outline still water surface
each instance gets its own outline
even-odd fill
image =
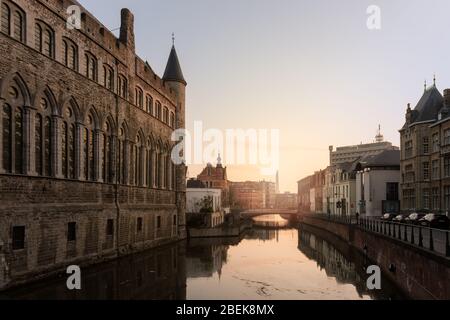
[[[366,289],[366,276],[363,268],[368,262],[344,243],[337,243],[335,239],[326,240],[306,227],[290,228],[287,221],[281,216],[274,215],[255,218],[255,227],[241,238],[213,239],[197,239],[159,248],[148,252],[133,255],[83,270],[82,291],[70,292],[65,288],[65,275],[1,294],[0,298],[7,299],[226,299],[256,299],[260,300],[281,299],[292,299],[296,300],[309,299],[319,300],[348,299],[378,299],[403,298],[395,288],[383,279],[383,290],[374,292]],[[273,223],[280,223],[281,229],[275,229]]]

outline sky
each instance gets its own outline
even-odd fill
[[[434,73],[439,91],[450,86],[450,37],[449,0],[339,0],[187,0],[79,0],[83,5],[111,30],[120,27],[120,9],[127,6],[135,15],[136,50],[139,56],[148,61],[157,74],[162,77],[172,42],[170,34],[175,33],[175,43],[183,72],[188,83],[186,100],[187,128],[192,130],[194,121],[203,121],[203,128],[232,129],[237,128],[280,129],[280,191],[296,192],[298,180],[328,165],[329,159],[328,147],[373,142],[379,123],[385,139],[399,145],[399,129],[403,126],[407,102],[414,107],[423,93],[424,81],[432,85]],[[233,181],[248,180],[274,180],[274,176],[263,176],[257,166],[228,166],[228,178]],[[380,7],[381,30],[370,30],[367,26],[368,15],[367,10],[371,4]],[[189,175],[194,176],[202,169],[201,165],[189,167]]]

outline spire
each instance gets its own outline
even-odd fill
[[[173,44],[172,47],[166,67],[163,78],[164,81],[174,81],[183,83],[185,85],[187,84],[184,78],[180,65],[176,51],[174,46],[175,38],[174,34],[172,34],[172,40]]]
[[[220,167],[222,167],[222,160],[219,152],[217,160],[217,165],[218,169]]]
[[[433,80],[433,86],[436,87],[436,76],[434,73]]]
[[[424,93],[426,91],[427,87],[427,82],[425,79],[424,86]]]

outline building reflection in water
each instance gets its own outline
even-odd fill
[[[186,262],[187,278],[207,278],[212,277],[217,273],[220,278],[222,268],[227,261],[227,253],[229,246],[223,243],[223,238],[218,241],[215,239],[193,239],[189,241],[186,256]]]
[[[178,244],[166,246],[146,252],[128,256],[109,262],[82,269],[82,289],[69,291],[66,286],[67,275],[63,274],[53,279],[43,281],[10,291],[0,293],[0,299],[39,300],[152,300],[156,299],[173,300],[184,300],[186,296],[186,279],[185,250],[186,244],[183,242]]]
[[[116,260],[89,267],[82,268],[82,291],[69,291],[66,286],[67,274],[9,291],[0,293],[0,299],[83,300],[135,300],[234,299],[354,299],[371,297],[377,299],[400,298],[398,291],[382,278],[382,291],[369,291],[366,287],[366,276],[363,268],[366,262],[362,256],[345,242],[331,238],[322,232],[303,225],[299,231],[292,229],[254,228],[241,238],[193,239],[124,257]],[[347,286],[341,284],[352,284]]]
[[[404,299],[406,298],[386,277],[382,276],[382,290],[369,290],[366,283],[368,276],[365,272],[366,267],[371,264],[365,257],[340,239],[336,238],[325,240],[327,234],[314,228],[302,225],[299,230],[299,249],[306,257],[317,262],[318,268],[325,271],[327,276],[335,278],[338,283],[354,285],[357,291],[360,296],[368,295],[373,299]],[[319,236],[318,233],[324,233]]]

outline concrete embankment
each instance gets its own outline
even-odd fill
[[[357,225],[353,225],[311,216],[304,216],[302,220],[303,224],[310,225],[330,232],[362,252],[367,254],[368,258],[376,263],[382,269],[386,276],[413,299],[431,299],[450,300],[450,259],[428,251],[424,249],[390,237],[377,233],[364,230]]]

